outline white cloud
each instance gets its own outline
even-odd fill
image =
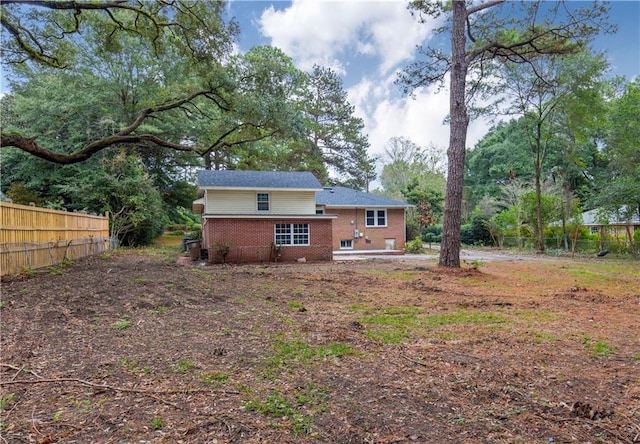
[[[349,101],[356,107],[356,114],[365,121],[365,131],[369,137],[371,155],[381,155],[388,140],[394,137],[405,137],[423,147],[434,145],[441,149],[444,159],[449,142],[449,125],[443,123],[449,112],[449,92],[447,84],[440,90],[435,86],[418,89],[412,97],[403,97],[393,93],[395,76],[390,76],[386,80],[378,82],[367,78],[348,90]],[[479,119],[471,122],[467,135],[467,146],[473,146],[485,135],[491,125],[491,120]]]
[[[425,24],[421,24],[411,16],[406,7],[407,3],[401,0],[373,1],[340,1],[294,0],[290,7],[278,11],[272,6],[264,10],[259,20],[259,24],[262,34],[271,39],[271,44],[280,48],[294,59],[298,67],[308,71],[315,63],[333,68],[340,73],[345,73],[345,63],[340,60],[354,53],[380,57],[379,69],[384,75],[399,63],[411,58],[416,45],[420,43],[429,35],[431,27]]]
[[[369,138],[371,156],[381,156],[385,145],[391,137],[406,137],[421,146],[435,145],[440,148],[445,159],[449,138],[449,125],[442,124],[449,111],[449,94],[446,86],[440,90],[436,87],[423,88],[415,92],[413,97],[401,96],[399,87],[394,84],[399,70],[414,58],[416,45],[424,44],[430,36],[435,23],[419,23],[406,8],[407,3],[402,0],[376,1],[343,0],[339,1],[294,0],[290,7],[279,11],[270,6],[261,14],[259,24],[262,34],[271,39],[271,44],[280,48],[293,58],[299,69],[308,70],[316,63],[333,69],[343,76],[349,69],[355,69],[353,55],[370,57],[376,67],[357,83],[346,87],[349,100],[365,123],[365,132]],[[469,126],[467,146],[473,146],[486,132],[489,125],[482,121],[475,121]]]

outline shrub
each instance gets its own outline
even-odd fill
[[[488,227],[488,221],[486,217],[479,215],[477,215],[472,218],[471,224],[466,224],[461,226],[461,243],[468,245],[493,245],[494,243],[491,233]]]
[[[422,253],[424,252],[423,241],[421,237],[417,236],[412,240],[406,243],[406,252],[411,253],[417,254]]]

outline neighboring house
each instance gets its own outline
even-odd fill
[[[630,217],[623,216],[629,214],[628,207],[624,206],[616,212],[608,212],[596,209],[583,212],[582,214],[583,224],[586,225],[620,224],[640,224],[640,215],[638,211],[633,212]]]
[[[310,172],[217,171],[205,170],[198,172],[199,199],[193,202],[193,211],[202,215],[202,235],[203,247],[209,251],[209,260],[213,262],[227,261],[232,262],[265,262],[279,260],[290,261],[302,258],[309,260],[332,260],[332,222],[337,216],[328,214],[316,214],[316,192],[322,191],[322,186]]]
[[[404,252],[406,240],[406,228],[405,210],[413,205],[396,200],[343,187],[327,187],[316,194],[316,200],[319,212],[337,215],[337,219],[333,221],[333,250],[387,250],[399,252]]]
[[[625,235],[627,228],[633,233],[640,228],[640,215],[637,210],[630,214],[628,207],[624,206],[616,212],[608,212],[596,209],[583,212],[582,217],[583,221],[582,226],[590,227],[591,233],[602,232],[603,228],[608,227],[612,233],[617,236]]]

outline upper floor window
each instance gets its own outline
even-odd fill
[[[257,193],[257,210],[260,211],[269,211],[270,209],[269,193]]]
[[[379,209],[377,210],[366,210],[366,227],[387,227],[387,209]]]

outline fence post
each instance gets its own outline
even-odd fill
[[[51,257],[51,265],[53,266],[57,265],[54,257],[52,251],[52,247],[51,242],[49,242],[47,243],[50,259]]]
[[[69,240],[69,241],[66,245],[63,257],[63,262],[66,262],[72,260],[68,258],[67,255],[68,250],[71,245],[73,241],[74,240]]]

